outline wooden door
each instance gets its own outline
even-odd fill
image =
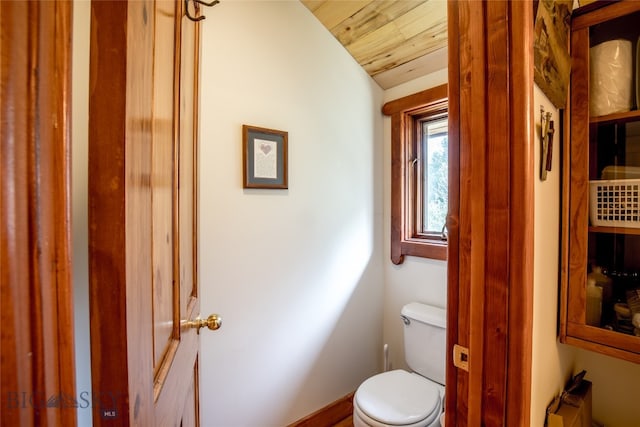
[[[113,2],[99,0],[92,3],[90,84],[89,153],[90,301],[93,403],[93,425],[198,426],[198,374],[199,334],[187,324],[199,315],[198,284],[197,204],[198,196],[197,182],[199,35],[199,24],[185,17],[185,3],[170,0]]]
[[[1,375],[0,426],[76,426],[76,417],[74,376],[73,316],[70,245],[70,127],[71,3],[63,1],[42,2],[0,2],[1,54],[0,89],[1,153],[0,157],[1,185],[0,200],[1,236],[0,243],[1,275]]]
[[[533,79],[532,57],[533,45],[533,2],[459,0],[448,4],[449,40],[449,104],[450,192],[448,275],[448,352],[445,417],[447,426],[528,426],[530,418],[533,263],[533,107],[532,103]],[[468,368],[454,366],[454,344],[468,349]]]

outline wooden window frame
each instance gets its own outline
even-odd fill
[[[391,165],[391,260],[395,265],[403,263],[405,255],[441,260],[447,260],[447,241],[430,233],[421,233],[422,209],[417,204],[417,192],[421,190],[422,182],[418,179],[419,170],[411,166],[418,150],[420,125],[427,118],[443,117],[448,114],[448,86],[445,84],[386,103],[382,110],[384,114],[391,117],[391,144],[392,148]]]

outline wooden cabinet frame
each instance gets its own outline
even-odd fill
[[[570,106],[568,110],[570,119],[570,138],[565,138],[563,149],[564,153],[563,166],[562,252],[561,275],[560,327],[560,341],[569,344],[640,364],[640,339],[632,336],[585,324],[586,290],[589,230],[589,187],[590,123],[589,108],[589,47],[590,27],[617,17],[640,11],[640,4],[633,1],[627,1],[602,5],[594,4],[572,20],[571,45],[571,53],[573,64],[570,94]],[[630,116],[640,116],[640,111],[628,112],[604,117],[613,120],[628,120]],[[626,231],[611,229],[612,233],[623,233]]]

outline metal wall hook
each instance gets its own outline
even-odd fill
[[[203,15],[196,17],[192,16],[190,12],[189,11],[189,0],[184,0],[185,8],[185,13],[188,19],[193,20],[191,21],[197,22],[205,19],[206,17]],[[202,0],[191,0],[196,6],[196,10],[200,4],[209,7],[214,6],[219,3],[220,3],[220,0],[214,0],[210,2],[206,2]]]
[[[215,5],[219,3],[221,1],[217,0],[214,0],[210,2],[209,3],[201,0],[192,0],[195,2],[203,5],[206,6],[210,7]]]

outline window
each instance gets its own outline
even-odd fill
[[[423,188],[422,197],[422,203],[417,203],[423,207],[422,218],[422,223],[418,230],[427,235],[438,235],[442,237],[448,209],[448,120],[446,116],[434,119],[430,118],[426,120],[420,121],[421,133],[418,142],[422,152],[416,156],[419,162],[416,166],[422,168],[417,172]]]
[[[446,218],[448,210],[448,117],[447,84],[421,92],[385,104],[382,111],[391,117],[392,124],[391,243],[391,259],[394,264],[402,263],[405,255],[445,260],[447,252],[446,231]]]

